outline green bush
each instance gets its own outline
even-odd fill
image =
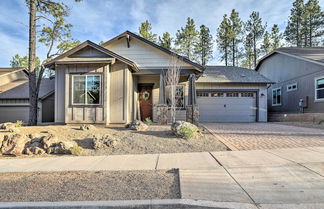
[[[145,119],[145,123],[149,125],[151,125],[153,123],[151,119],[149,117]]]
[[[318,124],[320,124],[324,123],[324,120],[320,120]]]
[[[195,138],[197,135],[197,131],[199,131],[195,128],[191,127],[182,127],[180,131],[183,136],[183,138],[188,139]]]
[[[71,147],[70,152],[71,150],[71,154],[76,155],[80,155],[83,150],[83,148],[77,145],[73,145],[75,146]]]
[[[19,120],[18,119],[15,123],[15,127],[22,127],[23,125],[23,121]]]

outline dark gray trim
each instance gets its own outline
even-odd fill
[[[259,102],[259,91],[261,90],[257,89],[197,89],[196,92],[216,92],[214,91],[221,92],[255,92],[256,94],[256,122],[259,122],[259,109],[260,111]]]
[[[162,68],[158,69],[139,69],[141,70],[132,74],[137,75],[146,75],[144,74],[153,75],[151,74],[156,75],[154,74],[158,75],[162,72],[167,70],[165,69],[161,69]],[[188,74],[196,73],[195,70],[196,69],[181,69],[180,74],[184,75],[185,74],[190,75]]]

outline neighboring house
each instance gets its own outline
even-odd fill
[[[22,68],[0,68],[0,123],[5,122],[14,122],[18,120],[21,120],[28,123],[29,113],[29,91],[28,82],[27,71]],[[39,107],[38,118],[39,122],[54,122],[54,79],[43,79],[41,85],[39,95]]]
[[[255,70],[277,83],[272,85],[268,89],[268,108],[270,120],[308,120],[315,121],[324,119],[324,47],[315,47],[311,48],[280,48],[271,53],[260,60]]]

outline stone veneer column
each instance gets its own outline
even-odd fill
[[[165,104],[157,104],[156,107],[156,122],[161,125],[166,125],[168,121],[168,106]]]
[[[194,124],[198,124],[199,120],[199,106],[197,105],[191,106],[193,105],[187,105],[186,108],[186,121]]]

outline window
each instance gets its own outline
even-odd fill
[[[242,94],[241,92],[241,97],[254,97],[254,93],[252,92],[243,92]]]
[[[100,103],[100,97],[101,89],[100,91],[101,81],[101,76],[99,75],[73,75],[72,78],[72,104],[75,105],[99,105]]]
[[[213,92],[215,93],[211,93],[211,97],[224,97],[224,93],[220,92]]]
[[[287,92],[293,91],[297,90],[297,83],[295,83],[287,85]]]
[[[275,106],[281,105],[281,88],[275,88],[277,89],[273,89],[272,92],[272,105]]]
[[[315,100],[324,101],[324,77],[320,78],[315,79]]]
[[[185,107],[184,102],[184,86],[182,85],[178,85],[176,86],[175,97],[175,103],[177,108],[183,108]],[[168,106],[171,106],[171,98],[170,93],[167,93],[167,102]],[[169,85],[167,89],[166,87],[166,91],[169,92],[171,91],[171,89]]]
[[[226,93],[226,97],[239,97],[239,93],[235,92],[228,92],[230,93]]]
[[[209,93],[207,92],[197,92],[197,97],[209,97]]]

